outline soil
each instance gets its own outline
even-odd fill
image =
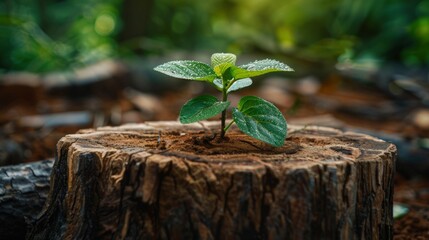
[[[289,155],[295,154],[300,155],[300,150],[307,145],[305,156],[306,160],[309,155],[313,155],[317,158],[324,159],[331,161],[351,159],[359,159],[363,158],[367,155],[375,154],[379,151],[385,150],[391,144],[375,139],[362,138],[354,133],[344,133],[344,135],[336,136],[341,131],[334,131],[329,128],[319,127],[289,126],[287,139],[282,147],[274,147],[266,143],[262,142],[240,132],[235,125],[230,128],[224,139],[220,139],[219,134],[219,127],[217,121],[213,121],[204,126],[202,122],[193,125],[205,129],[204,131],[199,130],[186,132],[174,130],[161,132],[152,132],[149,130],[142,135],[137,132],[133,133],[134,126],[139,127],[139,125],[126,125],[120,128],[129,132],[127,134],[109,133],[113,128],[108,127],[104,128],[82,130],[78,132],[84,134],[98,131],[103,134],[97,135],[98,139],[92,140],[101,146],[109,148],[131,148],[154,149],[158,151],[177,152],[191,156],[225,161],[225,163],[233,158],[244,158],[249,155],[261,158],[276,159],[287,159]],[[146,122],[150,126],[158,126],[156,122]],[[360,148],[371,149],[367,152],[359,150]],[[352,142],[350,136],[356,137]],[[173,125],[177,122],[171,122]]]
[[[429,239],[429,182],[425,179],[405,179],[400,176],[396,176],[395,187],[394,202],[402,204],[409,208],[409,212],[402,217],[396,220],[394,227],[395,235],[394,239],[402,239],[406,240],[417,239]]]
[[[162,137],[161,141],[165,149],[201,155],[215,155],[227,159],[229,154],[259,154],[270,155],[284,153],[295,153],[299,150],[299,146],[288,141],[284,146],[277,148],[269,145],[243,134],[234,131],[227,134],[223,140],[216,133],[212,133],[202,132],[196,133],[191,136],[186,134],[175,137]]]

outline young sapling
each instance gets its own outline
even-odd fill
[[[199,96],[188,101],[182,108],[179,115],[180,122],[185,124],[199,121],[207,119],[221,113],[221,126],[220,137],[224,138],[226,132],[234,122],[242,132],[252,137],[277,147],[282,146],[287,135],[287,124],[285,119],[281,112],[271,103],[261,98],[254,96],[246,96],[240,99],[238,106],[232,109],[232,121],[226,126],[226,116],[227,110],[230,105],[227,94],[249,86],[253,83],[250,78],[272,72],[287,71],[294,71],[289,66],[278,61],[269,59],[259,60],[240,66],[236,66],[236,55],[229,53],[216,53],[211,56],[211,66],[201,62],[188,60],[180,61],[171,61],[155,67],[155,70],[170,76],[183,79],[208,82],[223,94],[220,100],[212,95],[205,95]]]

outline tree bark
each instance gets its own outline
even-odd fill
[[[24,239],[27,231],[27,226],[26,219],[35,219],[42,209],[49,192],[49,178],[53,163],[53,160],[45,160],[45,161],[9,166],[0,167],[0,238],[5,239]]]
[[[220,125],[216,122],[206,122],[184,125],[174,122],[154,122],[150,123],[100,128],[96,130],[83,130],[78,133],[61,138],[57,146],[57,156],[51,181],[50,195],[43,211],[34,223],[28,239],[392,239],[393,180],[396,149],[394,145],[369,136],[322,127],[289,126],[289,135],[283,147],[275,148],[246,136],[232,126],[223,142],[216,135]]]

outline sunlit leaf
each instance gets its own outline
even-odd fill
[[[286,137],[287,131],[287,124],[281,112],[271,103],[263,99],[253,96],[246,96],[241,99],[238,104],[238,108],[233,108],[233,118],[239,129],[248,135],[262,141],[277,147],[282,146]]]
[[[180,111],[180,115],[179,119],[181,123],[191,123],[207,119],[216,115],[220,113],[228,107],[230,103],[229,101],[223,102],[219,101],[216,97],[208,95],[203,95],[192,99],[185,104]]]
[[[236,55],[229,53],[216,53],[211,56],[211,67],[212,65],[214,72],[218,75],[216,76],[221,77],[229,81],[232,77],[230,75],[228,76],[225,75],[225,71],[232,66],[235,66],[236,59]]]
[[[211,66],[213,67],[217,66],[221,64],[227,63],[231,65],[235,65],[236,61],[236,55],[229,53],[216,53],[211,56]]]
[[[210,66],[204,63],[199,62],[195,61],[190,61],[187,60],[183,61],[173,61],[165,63],[154,68],[155,70],[170,76],[189,80],[206,81],[212,82],[216,77],[215,73]]]
[[[230,72],[227,72],[229,68],[234,66],[229,63],[222,63],[224,64],[220,64],[212,68],[218,77],[221,77],[228,80],[232,79]],[[228,74],[225,74],[226,73]]]
[[[243,78],[245,79],[240,79],[236,81],[228,88],[227,93],[241,89],[252,85],[253,82],[252,81],[250,78]]]
[[[240,79],[245,78],[257,76],[272,72],[287,71],[292,71],[294,70],[287,65],[281,62],[274,60],[268,59],[264,59],[266,60],[260,60],[247,64],[238,67],[232,66],[231,69],[232,76],[236,79]]]

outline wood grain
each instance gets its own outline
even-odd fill
[[[27,239],[392,239],[393,220],[392,216],[393,180],[396,152],[395,146],[381,140],[365,135],[322,127],[289,126],[289,134],[283,148],[274,148],[244,135],[235,128],[228,132],[226,141],[220,143],[216,137],[218,122],[203,122],[184,126],[176,122],[147,122],[149,123],[83,130],[76,134],[68,135],[60,140],[57,146],[57,156],[51,181],[50,195],[43,211],[33,225]]]

